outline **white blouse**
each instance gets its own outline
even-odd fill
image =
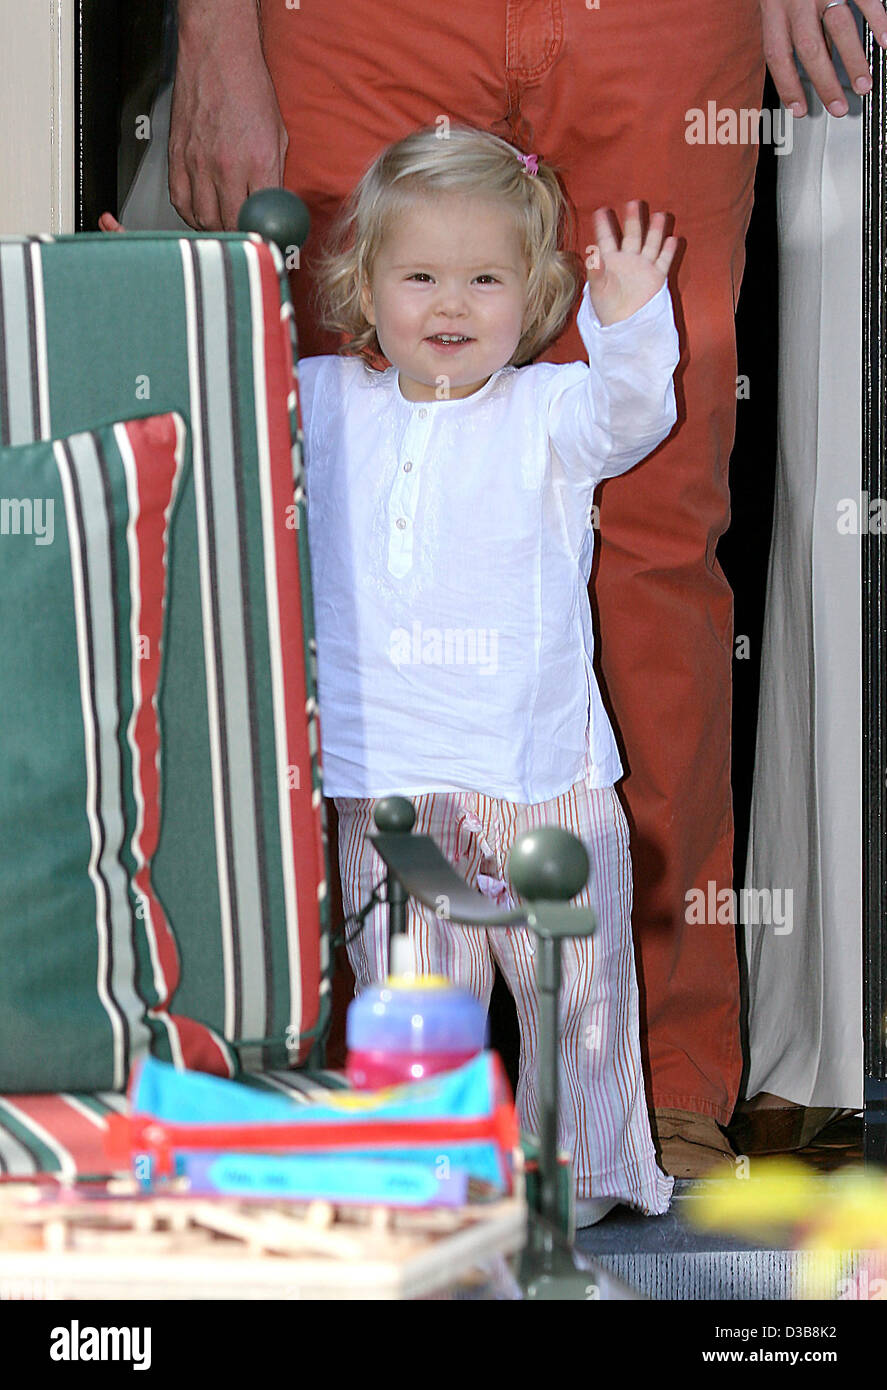
[[[526,804],[552,799],[584,776],[591,788],[611,785],[623,775],[617,748],[592,669],[593,631],[587,591],[593,554],[592,499],[597,482],[630,469],[662,441],[677,420],[672,376],[680,352],[667,285],[628,320],[602,328],[585,287],[577,320],[590,361],[501,368],[469,398],[410,402],[401,395],[396,367],[378,373],[354,357],[322,356],[302,360],[299,370],[305,453],[308,528],[318,652],[318,692],[325,795],[343,797],[465,789]]]

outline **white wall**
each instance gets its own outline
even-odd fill
[[[74,0],[0,0],[0,234],[73,232],[74,228]]]

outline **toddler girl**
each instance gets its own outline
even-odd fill
[[[336,248],[324,258],[320,281],[327,322],[350,338],[338,355],[304,359],[300,371],[325,789],[337,804],[343,901],[349,915],[365,903],[385,870],[369,841],[375,799],[394,793],[413,798],[417,832],[431,835],[463,876],[504,907],[517,905],[505,868],[514,837],[531,826],[559,824],[583,839],[591,861],[590,883],[574,903],[594,906],[599,926],[592,940],[565,943],[561,1000],[561,1142],[574,1157],[578,1224],[588,1224],[620,1201],[651,1215],[666,1210],[673,1182],[657,1169],[646,1110],[638,1041],[638,1000],[631,935],[632,882],[627,823],[614,787],[623,770],[592,669],[593,633],[587,592],[593,551],[593,497],[597,482],[631,469],[665,438],[676,418],[673,383],[678,347],[666,277],[677,244],[657,212],[643,233],[640,204],[628,204],[621,246],[603,209],[595,215],[595,241],[577,320],[589,362],[529,365],[562,330],[578,289],[573,261],[562,249],[566,206],[553,170],[487,132],[455,128],[416,132],[383,151],[342,210]],[[516,1000],[521,1042],[517,1109],[524,1127],[537,1130],[536,1001],[532,937],[523,930],[476,931],[462,928],[410,901],[408,922],[420,971],[446,974],[488,1003],[496,960]],[[386,975],[387,910],[380,905],[348,949],[359,988]]]

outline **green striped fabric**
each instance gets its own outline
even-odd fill
[[[9,658],[0,665],[0,979],[0,1090],[34,1090],[77,1085],[101,1088],[125,1085],[131,1060],[149,1047],[163,1056],[173,1054],[183,1029],[192,1055],[230,1060],[230,1049],[206,1027],[174,1019],[167,1010],[179,975],[176,948],[151,878],[159,824],[160,734],[155,703],[161,677],[169,525],[183,473],[185,430],[181,416],[169,415],[115,426],[57,441],[0,449],[0,628]]]
[[[302,1062],[326,1026],[329,1002],[328,903],[313,641],[289,293],[277,251],[253,237],[132,234],[0,240],[0,446],[72,433],[115,419],[176,411],[187,421],[185,467],[171,535],[166,666],[159,706],[164,742],[162,821],[152,880],[176,940],[181,965],[174,1014],[206,1025],[232,1043],[238,1064],[255,1071]],[[174,1060],[188,1062],[186,1042],[170,1039]],[[213,1069],[229,1074],[232,1064],[219,1054]],[[80,1078],[67,1084],[84,1091],[94,1084]]]

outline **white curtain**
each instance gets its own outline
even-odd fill
[[[863,1096],[861,840],[861,659],[860,510],[862,117],[860,100],[847,90],[850,114],[831,118],[808,88],[809,115],[793,124],[794,148],[779,159],[778,190],[780,278],[779,425],[775,512],[762,657],[763,665],[746,889],[791,891],[791,932],[765,925],[746,925],[751,1063],[746,1096],[766,1091],[807,1106],[861,1109]],[[848,531],[854,515],[845,498],[857,509],[857,534]]]

